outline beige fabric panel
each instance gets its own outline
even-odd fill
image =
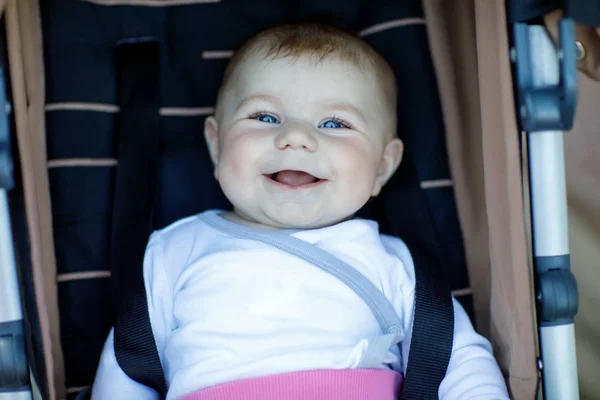
[[[45,362],[48,376],[50,400],[66,398],[65,389],[62,351],[60,343],[55,261],[53,240],[49,189],[46,165],[46,151],[44,117],[44,78],[42,54],[41,27],[37,0],[9,0],[6,9],[6,24],[8,47],[8,55],[11,72],[12,93],[17,133],[17,138],[25,196],[25,203],[30,241],[34,283],[36,294],[36,304],[39,312]]]
[[[489,337],[490,315],[489,305],[490,287],[490,261],[488,245],[488,228],[485,204],[481,127],[477,73],[474,13],[474,6],[472,2],[424,0],[424,6],[431,49],[439,87],[447,136],[447,147],[459,217],[463,234],[470,284],[473,289],[474,308],[479,332]]]
[[[509,57],[505,5],[503,0],[475,1],[475,13],[479,74],[486,204],[489,224],[489,243],[491,263],[491,284],[490,301],[491,319],[490,334],[502,367],[507,369],[509,374],[508,380],[514,399],[534,399],[538,378],[536,359],[535,332],[531,265],[529,261],[524,219],[519,140],[515,117],[512,81]]]
[[[577,114],[573,130],[565,135],[565,157],[568,194],[571,259],[572,270],[577,279],[580,299],[579,311],[575,321],[579,384],[581,400],[600,400],[600,394],[600,318],[600,158],[600,122],[598,118],[600,110],[600,82],[593,81],[583,74],[579,74],[580,84]]]
[[[459,212],[462,226],[479,330],[491,339],[496,356],[507,378],[513,397],[518,400],[534,399],[538,381],[536,362],[535,331],[532,297],[532,283],[525,229],[521,183],[520,154],[514,108],[508,50],[504,2],[500,0],[464,2],[444,2],[424,0],[432,51],[441,93],[447,134],[448,148]]]

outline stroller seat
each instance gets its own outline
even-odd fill
[[[320,2],[318,6],[299,3],[294,5],[229,2],[166,7],[110,7],[78,1],[43,2],[41,7],[46,74],[46,110],[49,174],[57,265],[59,309],[61,313],[61,342],[64,355],[67,387],[86,387],[93,381],[98,356],[110,327],[114,324],[110,300],[110,241],[116,174],[119,167],[119,68],[115,46],[121,39],[153,37],[158,43],[160,55],[160,148],[150,229],[159,229],[178,219],[212,208],[231,209],[215,180],[202,133],[204,118],[212,112],[221,77],[231,52],[252,34],[275,23],[328,15],[332,22],[356,31],[373,44],[392,64],[398,77],[400,98],[398,131],[412,157],[416,175],[406,160],[381,200],[360,213],[378,220],[385,230],[405,238],[418,237],[416,225],[428,215],[416,215],[403,207],[403,191],[414,191],[414,184],[420,185],[439,243],[439,252],[451,290],[460,290],[458,297],[472,316],[472,305],[461,234],[457,216],[445,146],[443,120],[420,1],[405,2],[391,7],[353,3],[342,6],[337,2]],[[404,43],[404,51],[397,52],[394,43]]]

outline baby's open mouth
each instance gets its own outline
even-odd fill
[[[303,171],[293,170],[283,170],[272,174],[264,175],[269,179],[284,185],[296,187],[305,186],[317,183],[323,181],[323,179],[318,178],[308,173]]]

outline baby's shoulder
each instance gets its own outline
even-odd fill
[[[405,242],[401,238],[385,234],[380,234],[380,239],[383,246],[386,252],[391,256],[398,259],[402,262],[406,276],[406,277],[412,281],[415,279],[414,272],[414,263],[409,249]]]
[[[207,212],[180,219],[161,229],[153,232],[150,237],[148,243],[148,249],[156,247],[160,247],[162,253],[167,254],[180,253],[189,253],[192,249],[197,252],[211,247],[214,243],[219,241],[222,234],[205,222],[203,215]]]
[[[326,243],[326,250],[334,250],[344,256],[360,260],[369,265],[372,270],[377,271],[378,275],[409,284],[414,281],[414,266],[411,254],[406,244],[401,238],[381,233],[379,225],[375,220],[357,218],[337,225],[329,233],[332,244]]]
[[[397,255],[404,256],[410,256],[410,252],[407,246],[403,240],[399,237],[386,234],[381,234],[380,232],[379,236],[382,243],[387,250]]]

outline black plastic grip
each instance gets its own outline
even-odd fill
[[[29,378],[27,358],[26,354],[24,337],[23,320],[18,320],[0,323],[0,393],[29,390]]]

